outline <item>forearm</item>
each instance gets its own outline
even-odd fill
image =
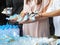
[[[59,16],[60,14],[60,10],[56,10],[48,13],[42,13],[43,18],[44,17],[48,17]]]
[[[42,16],[41,12],[40,14],[39,12],[36,17],[35,15],[35,19],[38,21],[43,20],[49,17],[45,16]]]
[[[34,21],[30,20],[28,20],[24,22],[22,22],[22,24],[29,23],[33,23],[38,21],[43,20],[49,17],[41,17],[37,16],[37,18],[36,16]]]
[[[20,13],[20,16],[23,17],[24,17],[27,12],[26,13],[23,9]]]
[[[36,19],[34,21],[30,20],[26,21],[26,23],[32,23],[42,20],[46,19],[48,17],[42,17],[38,19],[34,18]]]
[[[35,21],[37,20],[33,21],[29,20],[24,22],[18,23],[21,24],[25,24],[37,22]]]
[[[35,19],[38,21],[43,20],[49,18],[47,17],[36,16]]]
[[[28,20],[24,22],[20,22],[19,24],[25,24],[32,23],[42,20],[46,19],[48,17],[43,17],[39,18],[35,18],[35,20],[34,21],[30,20]]]
[[[44,12],[46,13],[38,13],[38,16],[35,17],[37,21],[38,20],[42,20],[45,19],[49,17],[58,16],[60,15],[60,10],[56,10],[48,13]]]

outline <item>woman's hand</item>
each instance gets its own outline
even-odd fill
[[[25,21],[20,22],[17,24],[26,24],[36,22],[36,21],[27,20]]]
[[[44,13],[38,13],[37,17],[36,15],[35,18],[37,21],[43,20],[49,18],[44,15],[46,15],[45,11]]]
[[[28,13],[22,10],[20,14],[21,17],[23,17]]]
[[[12,19],[9,21],[14,23],[17,22],[17,18],[13,18],[15,19]]]
[[[27,23],[28,19],[27,21],[23,21],[17,23],[19,24],[22,24]]]
[[[20,23],[24,23],[29,20],[29,16],[27,15],[25,15],[21,21],[17,21]],[[18,18],[18,20],[19,20],[19,19]]]
[[[38,15],[34,16],[30,16],[32,15],[28,16],[26,15],[22,21],[20,22],[19,23],[19,24],[30,23],[36,22],[38,17],[35,17]],[[26,19],[28,20],[23,20]]]
[[[35,19],[35,15],[34,17],[29,17],[29,15],[26,15],[20,23],[19,21],[19,24],[30,23],[32,23],[36,21]]]
[[[41,17],[42,19],[42,13],[38,13],[35,17],[36,20],[40,20]]]

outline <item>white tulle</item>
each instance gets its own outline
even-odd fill
[[[4,9],[1,13],[6,14],[12,14],[12,7],[8,7]]]

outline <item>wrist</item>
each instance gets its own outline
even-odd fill
[[[50,14],[46,13],[42,13],[43,18],[44,17],[46,17]]]
[[[38,16],[41,17],[42,17],[42,13],[39,13]]]

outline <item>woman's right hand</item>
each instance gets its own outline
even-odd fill
[[[21,11],[20,16],[23,17],[28,13],[24,11]]]
[[[13,23],[17,22],[17,18],[18,20],[17,16],[16,18],[10,20],[10,22],[14,22]]]
[[[27,15],[28,17],[27,12],[23,11],[22,10],[17,20],[17,22],[20,22],[24,20],[24,21],[27,20]]]

